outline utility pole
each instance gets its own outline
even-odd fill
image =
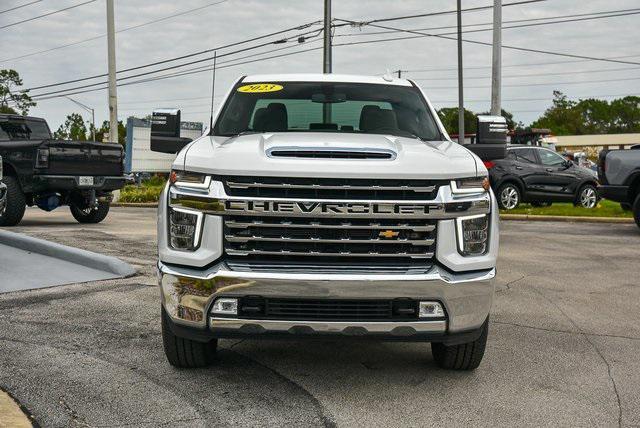
[[[64,96],[68,99],[82,108],[91,113],[92,117],[92,141],[95,142],[95,112],[94,108],[92,108],[68,96]]]
[[[328,74],[332,73],[332,45],[331,34],[331,0],[324,0],[324,40],[323,63],[323,73]]]
[[[401,78],[402,71],[403,70],[399,69],[398,68],[397,73],[398,78]]]
[[[457,0],[457,45],[458,53],[457,51],[458,59],[458,126],[459,130],[458,135],[458,144],[464,144],[465,131],[464,128],[464,108],[463,85],[463,68],[462,45],[462,27],[461,4],[461,0]]]
[[[497,116],[501,115],[501,31],[502,15],[501,11],[502,5],[502,0],[494,0],[493,13],[493,40],[492,63],[492,80],[491,103],[491,114]]]
[[[114,0],[106,0],[107,12],[107,33],[108,55],[108,96],[110,117],[109,140],[111,142],[118,142],[118,126],[117,103],[116,69],[115,36],[114,11]]]

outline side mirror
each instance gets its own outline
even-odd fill
[[[477,118],[477,132],[474,144],[466,145],[466,147],[480,157],[484,161],[502,159],[506,158],[507,136],[508,129],[506,119],[501,116],[478,115]]]
[[[176,154],[193,140],[189,138],[180,137],[181,126],[180,113],[180,109],[161,109],[153,112],[151,123],[150,149],[155,152],[168,153]]]

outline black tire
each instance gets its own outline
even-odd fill
[[[635,201],[633,205],[633,210],[634,218],[636,223],[640,228],[640,192],[636,197]]]
[[[498,203],[500,209],[507,210],[511,210],[517,208],[520,204],[522,199],[520,190],[516,184],[512,183],[505,183],[500,186],[496,195]]]
[[[217,339],[207,343],[194,341],[177,336],[172,331],[170,325],[170,321],[163,306],[162,311],[162,324],[161,322],[164,352],[168,361],[172,366],[180,368],[197,368],[209,366],[215,361],[217,345]]]
[[[472,342],[456,345],[447,346],[441,343],[432,343],[431,347],[434,360],[439,367],[445,369],[467,371],[476,369],[480,364],[484,355],[485,351],[488,334],[488,318],[482,328],[482,332],[479,338]]]
[[[17,178],[13,176],[6,176],[3,178],[3,182],[7,187],[7,198],[5,211],[0,214],[0,226],[14,226],[20,223],[24,215],[26,207],[26,201],[25,196],[21,189]]]
[[[552,203],[550,202],[531,202],[531,205],[534,207],[548,207],[552,206]]]
[[[579,190],[576,196],[576,199],[574,203],[576,206],[580,206],[584,208],[591,209],[596,208],[598,204],[599,199],[596,187],[590,184],[584,184]],[[585,192],[589,192],[588,202],[586,202],[587,196],[584,196]]]
[[[628,203],[620,203],[622,210],[627,211],[632,211],[632,204]]]
[[[70,210],[74,218],[80,223],[99,223],[105,219],[108,214],[110,207],[110,203],[106,202],[99,202],[98,207],[94,209],[89,210],[85,209],[84,210],[79,208],[74,205],[70,205]]]

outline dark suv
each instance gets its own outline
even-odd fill
[[[590,170],[576,165],[555,152],[546,148],[530,146],[514,146],[507,147],[507,155],[505,159],[484,162],[489,171],[490,181],[501,209],[510,210],[516,208],[522,202],[529,202],[535,205],[540,206],[554,202],[572,202],[577,205],[587,208],[595,208],[598,202],[597,185],[597,179]]]

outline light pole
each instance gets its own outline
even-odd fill
[[[501,9],[502,5],[502,0],[494,0],[493,13],[493,41],[492,64],[492,80],[491,103],[491,114],[497,116],[501,115],[501,33],[502,13]]]
[[[68,99],[71,101],[86,110],[90,112],[92,116],[92,141],[95,142],[95,113],[94,109],[76,100],[75,100],[68,96],[64,97]]]
[[[117,143],[118,139],[117,99],[116,63],[115,38],[114,9],[114,0],[106,0],[107,12],[107,28],[108,62],[108,95],[110,118],[109,141]]]

